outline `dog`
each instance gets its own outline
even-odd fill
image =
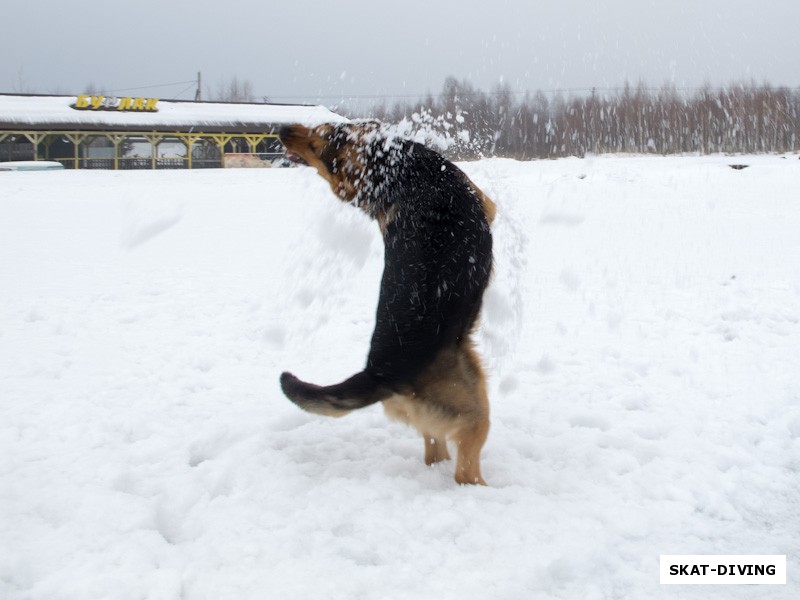
[[[490,428],[486,377],[471,337],[479,316],[483,296],[493,268],[491,223],[497,210],[494,203],[457,167],[427,146],[388,134],[378,122],[309,126],[289,125],[278,132],[290,160],[315,167],[339,199],[361,209],[378,222],[386,248],[375,323],[365,369],[340,383],[324,386],[306,383],[286,371],[279,377],[282,390],[289,399],[308,412],[337,417],[381,401],[388,416],[415,427],[424,439],[426,465],[450,459],[446,440],[454,440],[457,450],[455,480],[460,484],[486,484],[480,470],[480,454]]]

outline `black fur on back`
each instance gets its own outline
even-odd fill
[[[380,157],[372,156],[371,180],[366,186],[375,196],[356,200],[377,205],[363,208],[369,213],[376,209],[393,216],[384,229],[385,265],[380,290],[375,326],[365,371],[392,387],[410,384],[441,350],[461,343],[474,327],[480,310],[483,293],[488,284],[492,268],[492,234],[480,200],[464,174],[456,167],[437,153],[416,142],[396,142]]]
[[[289,373],[281,375],[281,386],[287,397],[307,411],[335,416],[388,398],[394,394],[414,394],[415,382],[443,351],[470,343],[468,337],[475,325],[492,271],[492,236],[480,193],[461,170],[437,153],[416,142],[384,136],[379,127],[331,127],[320,150],[312,150],[308,143],[315,130],[283,128],[280,140],[304,154],[330,183],[335,193],[366,212],[380,223],[385,243],[385,264],[379,294],[375,326],[365,369],[338,385],[320,386],[301,381]]]

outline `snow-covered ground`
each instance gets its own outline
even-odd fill
[[[800,588],[800,162],[796,157],[610,157],[522,163],[491,159],[461,166],[500,206],[495,231],[496,271],[478,336],[491,376],[492,430],[482,456],[487,488],[455,486],[452,463],[424,467],[422,440],[411,430],[387,420],[378,405],[336,421],[303,413],[280,394],[277,375],[286,368],[315,383],[333,383],[360,369],[367,353],[383,253],[376,225],[335,199],[311,169],[168,172],[0,172],[0,598],[11,600],[128,600],[520,598],[797,598]],[[784,586],[659,586],[660,554],[787,554],[789,582]]]

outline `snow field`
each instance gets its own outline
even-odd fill
[[[494,229],[496,270],[478,337],[490,376],[493,427],[482,457],[489,488],[457,487],[451,463],[424,467],[422,442],[413,430],[387,420],[378,406],[335,420],[304,414],[281,395],[276,379],[283,369],[320,384],[339,381],[364,366],[382,266],[382,245],[376,227],[358,212],[337,202],[311,169],[168,172],[3,173],[0,184],[0,597],[12,599],[439,598],[789,598],[798,595],[800,470],[800,204],[800,162],[794,157],[609,157],[524,163],[495,159],[461,165],[499,205]],[[787,554],[790,580],[784,587],[658,585],[659,554]],[[730,161],[751,166],[734,172]]]

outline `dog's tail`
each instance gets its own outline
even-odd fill
[[[365,407],[390,397],[393,392],[388,388],[382,385],[366,372],[363,371],[338,384],[327,386],[321,386],[301,381],[291,373],[285,372],[280,377],[281,388],[286,396],[303,410],[322,415],[338,417],[343,416],[353,410]]]

